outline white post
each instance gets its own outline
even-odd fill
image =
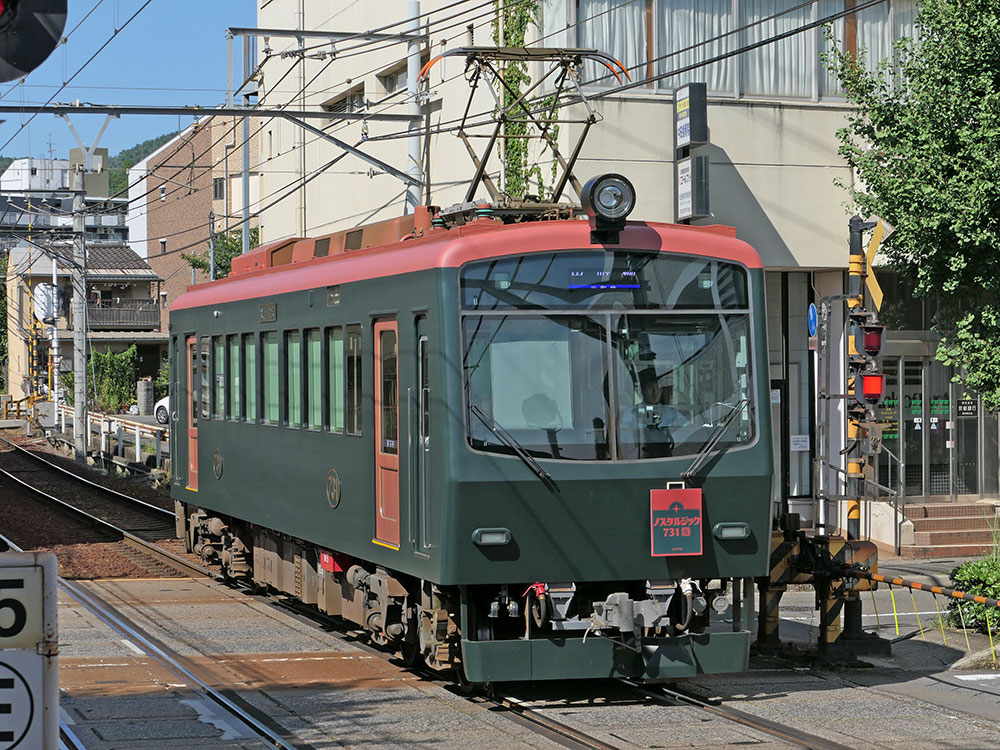
[[[140,428],[137,424],[134,429],[135,449],[135,459],[137,463],[141,463],[141,449]]]
[[[419,115],[421,111],[418,95],[418,78],[421,67],[420,41],[412,38],[407,44],[407,95],[409,103],[409,115]],[[414,118],[408,121],[408,155],[407,174],[420,181],[422,175],[421,164],[421,140],[419,135],[420,121]],[[418,0],[410,0],[407,5],[407,13],[409,20],[407,27],[407,33],[415,35],[420,32],[420,4]],[[422,203],[422,189],[420,185],[411,184],[407,187],[406,214],[413,214],[416,207]]]

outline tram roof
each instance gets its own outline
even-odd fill
[[[697,227],[661,223],[629,222],[621,233],[619,244],[610,246],[590,243],[590,222],[578,220],[543,221],[504,225],[490,220],[478,220],[461,227],[434,231],[425,236],[261,269],[190,287],[171,304],[173,311],[265,297],[370,279],[385,278],[437,268],[456,268],[468,262],[504,256],[556,251],[613,249],[653,251],[715,258],[739,263],[749,268],[763,268],[760,256],[749,244],[735,238],[733,229],[725,227]]]

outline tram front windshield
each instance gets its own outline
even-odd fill
[[[463,357],[469,443],[476,450],[509,454],[519,448],[537,457],[582,460],[639,460],[696,455],[734,409],[738,411],[718,442],[719,449],[745,444],[754,438],[751,415],[750,326],[746,271],[741,266],[713,259],[623,251],[542,253],[471,264],[463,268],[461,278]]]

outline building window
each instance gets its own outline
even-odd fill
[[[835,78],[828,73],[819,55],[827,49],[823,27],[799,33],[735,56],[670,77],[668,73],[782,34],[848,8],[848,0],[819,0],[806,4],[792,0],[637,0],[619,4],[618,0],[575,0],[577,46],[602,50],[623,63],[634,81],[665,75],[652,85],[669,90],[692,81],[705,81],[710,94],[783,98],[811,98],[844,95]],[[890,0],[831,23],[836,45],[846,51],[858,52],[869,69],[891,54],[893,41],[915,34],[916,0]],[[585,83],[611,88],[619,83],[607,68],[590,62],[585,69]],[[564,10],[557,1],[545,5],[550,17],[543,20],[546,32],[565,28]]]
[[[159,194],[160,200],[161,202],[165,202],[166,198],[166,186],[164,185],[159,187]]]
[[[225,177],[217,177],[213,179],[213,200],[225,200]]]
[[[165,239],[159,239],[160,251],[161,255],[166,253],[167,240]]]
[[[321,105],[323,110],[333,113],[359,113],[364,111],[365,107],[365,99],[363,85],[348,92],[339,95]]]

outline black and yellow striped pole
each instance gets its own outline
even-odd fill
[[[845,404],[847,414],[846,435],[847,518],[846,529],[848,540],[860,540],[861,501],[866,459],[862,446],[868,414],[868,409],[863,401],[855,396],[861,373],[869,363],[868,357],[857,349],[857,332],[862,324],[872,316],[865,306],[865,279],[868,270],[862,235],[864,231],[875,227],[875,223],[864,221],[856,214],[849,219],[849,262],[845,335],[847,343],[846,399]],[[862,611],[860,598],[853,594],[844,604],[844,636],[857,638],[862,636]]]

